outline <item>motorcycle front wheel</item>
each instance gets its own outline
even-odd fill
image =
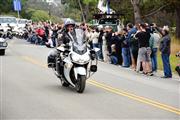
[[[86,76],[84,75],[78,75],[76,86],[76,91],[79,93],[83,93],[84,89],[85,89],[86,81]]]

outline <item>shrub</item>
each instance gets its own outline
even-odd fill
[[[35,10],[37,11],[33,11],[31,18],[33,21],[46,21],[50,19],[50,18],[47,12],[40,10]]]

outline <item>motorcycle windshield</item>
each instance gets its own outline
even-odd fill
[[[83,30],[79,29],[75,29],[73,34],[72,35],[73,39],[72,48],[73,46],[73,51],[76,52],[76,53],[81,55],[87,52],[87,46],[85,36],[85,32]]]

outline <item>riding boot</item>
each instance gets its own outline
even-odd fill
[[[59,58],[56,63],[56,68],[57,72],[61,75],[63,75],[63,61]]]
[[[50,68],[54,68],[55,66],[55,58],[51,56],[48,56],[47,61],[49,69]]]

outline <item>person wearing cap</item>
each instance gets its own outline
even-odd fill
[[[170,52],[171,40],[171,39],[169,35],[169,30],[168,26],[164,26],[162,30],[162,36],[163,34],[162,41],[160,43],[159,51],[160,49],[162,59],[164,72],[164,76],[161,78],[172,78],[172,74],[171,69],[170,61],[169,59],[171,50]]]

